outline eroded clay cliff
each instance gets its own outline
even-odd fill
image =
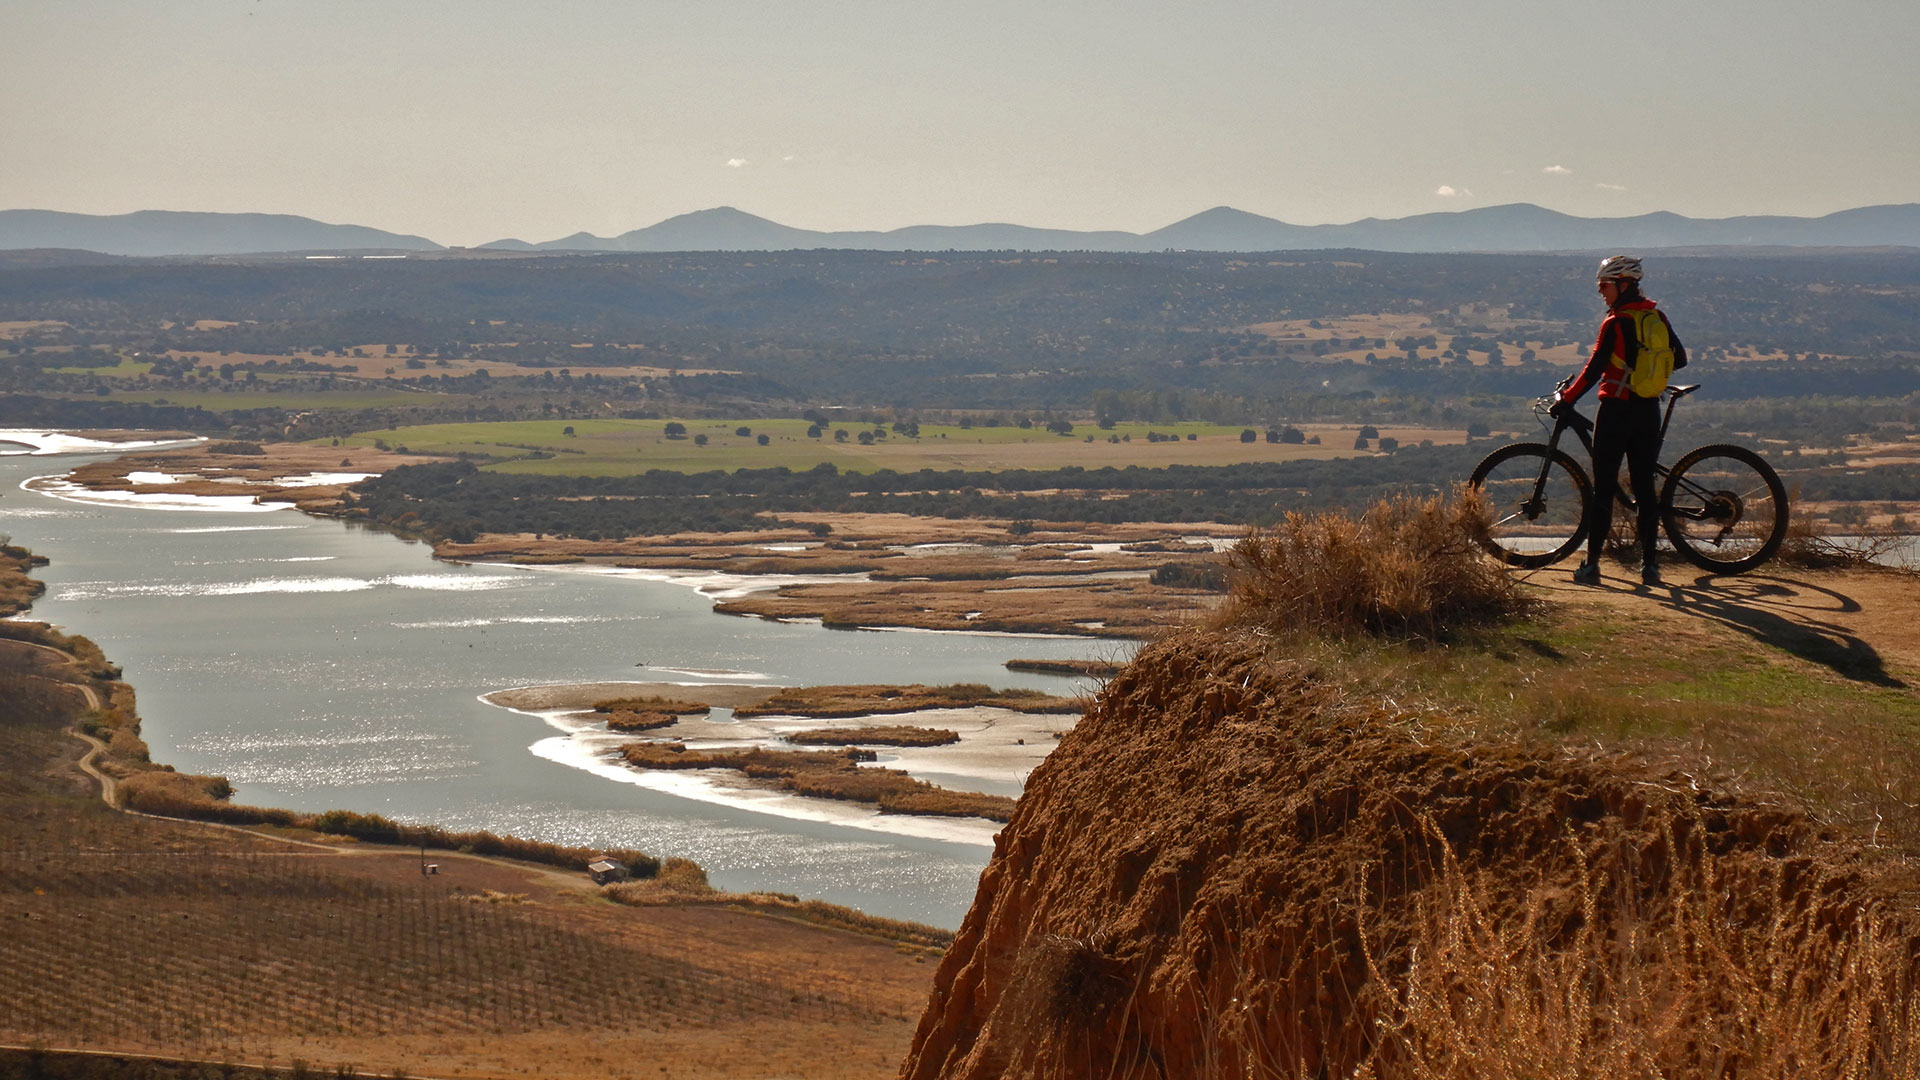
[[[1150,647],[1100,695],[1084,720],[1035,774],[981,881],[975,903],[941,968],[902,1075],[911,1078],[1078,1077],[1607,1075],[1554,1068],[1574,1057],[1581,1069],[1644,1066],[1663,1075],[1757,1075],[1740,1067],[1832,1052],[1830,1061],[1885,1062],[1911,978],[1912,936],[1897,899],[1904,865],[1825,833],[1783,806],[1708,791],[1684,773],[1555,746],[1489,745],[1434,739],[1408,718],[1340,696],[1300,667],[1269,656],[1259,640],[1191,632]]]

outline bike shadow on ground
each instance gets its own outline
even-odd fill
[[[1888,688],[1906,688],[1909,684],[1889,673],[1880,652],[1847,628],[1822,617],[1824,613],[1845,614],[1861,611],[1860,602],[1836,590],[1789,577],[1748,573],[1737,577],[1702,574],[1683,584],[1671,573],[1667,584],[1651,590],[1684,614],[1711,620],[1763,643],[1824,667],[1847,679]]]

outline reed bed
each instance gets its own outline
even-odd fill
[[[1026,688],[995,689],[985,684],[959,683],[936,686],[917,684],[902,685],[825,685],[784,689],[754,706],[737,708],[735,714],[742,717],[785,715],[831,718],[940,709],[991,707],[1026,713],[1065,713],[1082,711],[1084,699],[1061,697]]]
[[[1920,1075],[1920,1004],[1916,1004],[1915,925],[1886,898],[1842,897],[1831,880],[1826,895],[1796,885],[1789,871],[1770,894],[1740,895],[1706,855],[1683,860],[1664,889],[1621,859],[1596,858],[1570,839],[1556,862],[1571,872],[1572,889],[1537,880],[1517,908],[1463,870],[1429,818],[1426,826],[1443,854],[1439,884],[1423,904],[1403,970],[1389,974],[1369,954],[1371,976],[1387,992],[1379,1020],[1381,1037],[1356,1080],[1613,1080],[1617,1078],[1906,1078]],[[1686,847],[1668,833],[1669,851]]]
[[[924,727],[909,725],[877,725],[870,727],[833,727],[791,733],[786,737],[789,742],[808,746],[879,745],[906,747],[928,747],[953,744],[960,740],[958,733],[950,729]]]
[[[869,803],[884,812],[942,816],[975,816],[997,821],[1009,821],[1016,801],[1004,796],[946,790],[897,770],[860,767],[859,762],[873,760],[873,752],[849,748],[839,751],[786,751],[755,747],[736,749],[693,750],[678,742],[635,742],[621,748],[622,757],[634,767],[654,769],[728,769],[777,784],[781,788],[803,796]]]

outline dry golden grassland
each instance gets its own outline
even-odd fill
[[[1440,348],[1419,350],[1423,358],[1437,358],[1455,332],[1453,328],[1436,329],[1430,316],[1415,314],[1370,314],[1313,320],[1295,319],[1256,324],[1247,328],[1269,338],[1284,349],[1290,345],[1300,346],[1302,351],[1291,354],[1294,358],[1315,359],[1308,350],[1316,342],[1338,342],[1343,347],[1331,348],[1319,359],[1323,362],[1363,362],[1369,352],[1394,359],[1405,354],[1393,343],[1404,336],[1437,336]],[[1472,336],[1504,334],[1517,325],[1504,308],[1494,308],[1466,313],[1465,318],[1478,329]],[[1585,361],[1588,347],[1582,344],[1546,346],[1542,340],[1528,342],[1543,363],[1571,366]],[[1468,363],[1485,367],[1489,357],[1483,352],[1470,353]],[[1362,336],[1370,341],[1363,347],[1350,346],[1351,341]],[[1509,359],[1517,359],[1518,349],[1509,351]],[[1385,347],[1371,343],[1385,338]],[[1596,306],[1595,319],[1597,325],[1600,312]]]
[[[1847,466],[1851,468],[1868,468],[1880,465],[1920,463],[1920,434],[1910,434],[1893,440],[1861,441],[1849,446]]]
[[[11,339],[21,337],[39,330],[48,330],[67,327],[66,323],[53,320],[18,320],[14,321],[0,321],[0,339]]]

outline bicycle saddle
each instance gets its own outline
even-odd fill
[[[1676,399],[1686,395],[1700,388],[1700,384],[1686,385],[1672,386],[1668,387],[1669,393]]]

